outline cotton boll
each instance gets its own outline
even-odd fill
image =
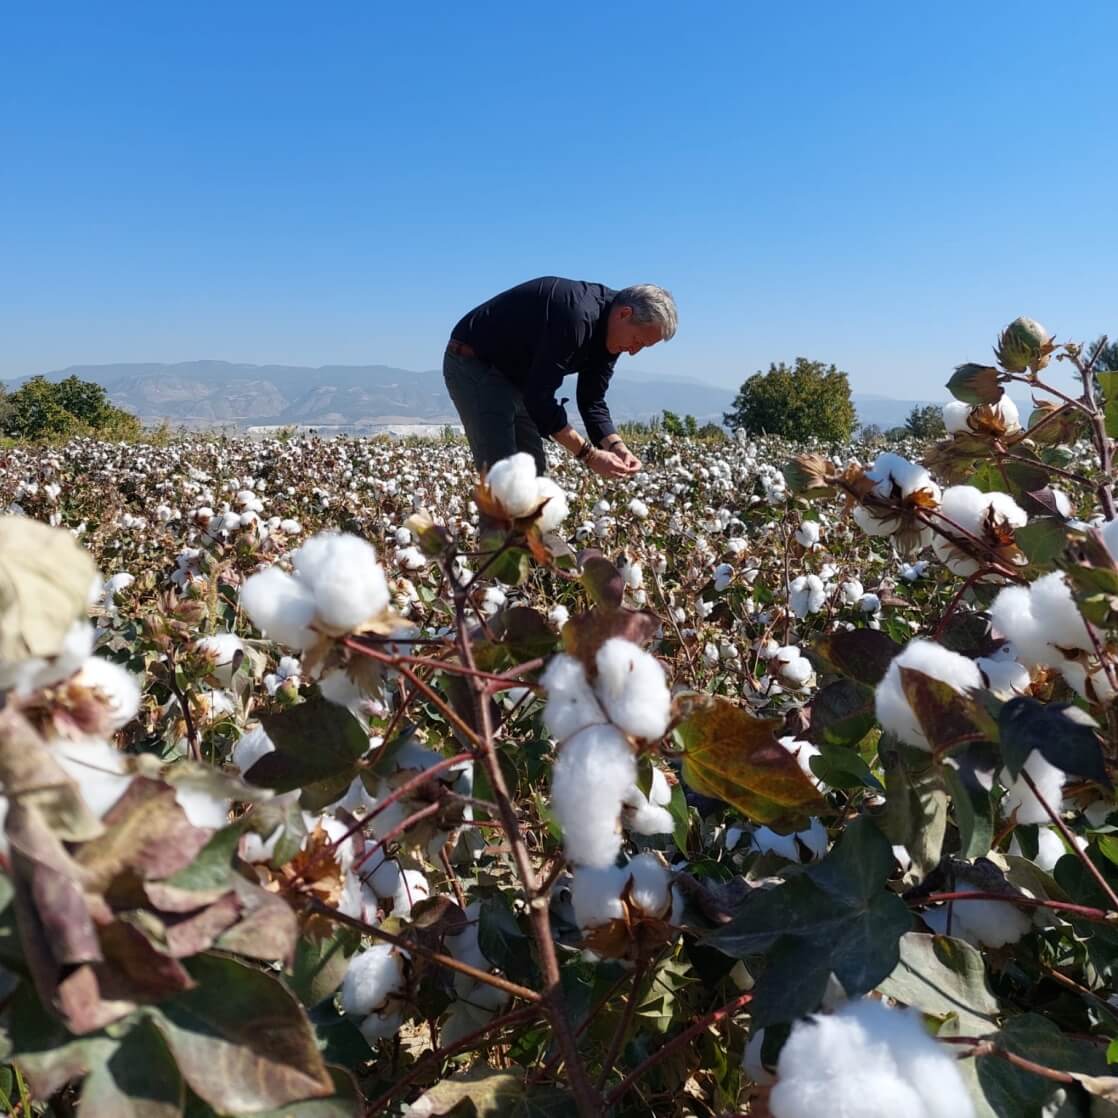
[[[554,738],[561,742],[588,726],[605,722],[605,716],[594,695],[580,662],[567,654],[560,653],[552,658],[539,680],[549,697],[544,710],[544,721]]]
[[[607,866],[614,860],[620,847],[618,820],[624,796],[636,779],[635,759],[627,741],[611,726],[602,725],[586,728],[568,740],[561,750],[553,768],[552,789],[553,811],[563,830],[566,854],[571,861],[590,866]]]
[[[587,866],[578,866],[572,875],[570,887],[576,922],[581,929],[592,929],[624,916],[621,894],[629,878],[627,871],[610,865],[597,868]]]
[[[569,611],[565,605],[558,604],[551,607],[547,615],[549,623],[555,628],[561,630],[566,624],[569,619]]]
[[[671,906],[670,875],[661,858],[651,852],[635,856],[622,870],[632,882],[629,888],[630,903],[648,918],[664,918]]]
[[[1016,822],[1024,824],[1045,824],[1050,822],[1050,818],[1041,803],[1020,774],[1016,781],[1011,779],[1007,770],[1002,770],[999,779],[1007,788],[1007,793],[1002,805],[1003,814],[1008,818],[1016,810]],[[1023,770],[1032,780],[1041,796],[1049,805],[1058,811],[1062,800],[1062,789],[1066,773],[1052,765],[1035,749],[1026,759]]]
[[[1028,694],[1031,683],[1030,672],[1016,660],[1004,659],[978,658],[975,662],[984,677],[986,688],[999,699],[1006,701],[1012,698]]]
[[[864,588],[862,583],[856,579],[849,579],[840,584],[840,597],[843,603],[847,605],[857,605],[863,597],[864,593]]]
[[[609,719],[626,733],[638,738],[658,739],[666,732],[670,716],[671,701],[663,669],[655,658],[624,638],[610,638],[598,650],[595,661],[598,672],[595,691]]]
[[[962,401],[953,400],[943,405],[942,412],[944,423],[948,434],[964,433],[969,431],[967,420],[971,411],[971,406]]]
[[[88,738],[79,740],[58,739],[50,744],[51,751],[68,777],[77,785],[83,799],[91,812],[99,818],[103,817],[121,797],[132,781],[132,775],[128,772],[126,758],[108,742]]]
[[[535,462],[531,455],[521,452],[497,462],[489,469],[486,479],[490,492],[508,516],[513,519],[529,515],[540,504]]]
[[[791,736],[785,736],[778,739],[780,745],[794,757],[803,774],[817,786],[822,787],[822,783],[813,773],[810,766],[810,759],[815,756],[819,756],[821,752],[818,747],[808,742],[799,740]]]
[[[974,1109],[952,1054],[925,1033],[918,1015],[903,1009],[888,1009],[879,1002],[864,999],[848,1003],[835,1013],[795,1023],[778,1059],[778,1080],[768,1099],[772,1118],[946,1118],[974,1118]]]
[[[221,633],[199,639],[195,643],[195,648],[211,657],[214,663],[212,673],[223,688],[231,685],[235,666],[239,656],[244,656],[244,644],[235,634]]]
[[[807,862],[816,860],[826,853],[828,840],[826,830],[818,818],[812,818],[808,828],[788,835],[781,835],[767,827],[760,827],[753,832],[752,843],[760,853],[773,853],[794,862]]]
[[[626,828],[638,834],[652,835],[672,833],[675,821],[667,807],[671,800],[671,788],[662,770],[653,765],[650,789],[647,797],[636,784],[632,785],[623,800],[624,806],[623,821]]]
[[[126,669],[102,657],[92,655],[84,662],[72,681],[77,686],[94,692],[103,703],[108,719],[109,728],[117,729],[125,725],[138,713],[141,697],[141,691],[136,677]]]
[[[341,632],[349,632],[366,621],[386,611],[389,604],[389,593],[384,570],[377,561],[375,549],[366,541],[350,534],[316,536],[298,550],[292,558],[301,579],[311,586],[314,596],[317,617],[328,628]]]
[[[909,668],[946,683],[961,693],[982,688],[983,682],[978,668],[974,662],[931,641],[913,640],[891,662],[885,676],[876,689],[876,713],[881,726],[894,734],[906,744],[930,751],[930,746],[904,694],[901,683],[900,668]]]
[[[795,534],[796,541],[807,550],[811,550],[818,546],[820,538],[820,525],[814,521],[804,521],[797,530]]]
[[[263,727],[256,726],[243,735],[233,747],[230,759],[240,772],[243,777],[260,758],[275,750],[275,746]]]
[[[1004,535],[1027,524],[1028,516],[1007,493],[985,493],[972,486],[960,485],[950,487],[943,492],[940,509],[944,515],[969,533],[993,547],[999,546]],[[955,574],[966,577],[977,572],[981,565],[980,561],[972,557],[944,534],[937,532],[931,541],[937,557]],[[958,537],[949,524],[945,525],[945,530]]]
[[[801,618],[820,611],[826,602],[826,592],[822,582],[817,575],[805,575],[792,580],[789,589],[789,605],[796,617]]]
[[[189,822],[196,827],[217,830],[227,825],[230,806],[230,800],[215,796],[203,787],[181,782],[175,785],[175,799],[186,815]]]
[[[976,945],[996,948],[1017,942],[1033,928],[1031,916],[1009,902],[976,899],[951,902],[951,935]],[[938,934],[946,934],[947,906],[922,913],[921,918]],[[955,892],[966,893],[983,891],[961,881],[956,883]]]
[[[403,1015],[401,1010],[396,1009],[383,1012],[370,1014],[359,1024],[359,1030],[366,1041],[371,1045],[380,1040],[395,1037],[401,1028],[403,1021]]]
[[[362,866],[362,874],[378,897],[394,900],[401,887],[403,880],[403,872],[395,859],[386,858],[382,849]]]
[[[537,488],[536,503],[547,501],[535,522],[540,531],[555,531],[569,514],[569,509],[566,494],[553,480],[547,477],[537,478]]]
[[[393,906],[390,916],[406,918],[410,916],[414,905],[430,896],[430,887],[425,876],[418,870],[405,869],[401,871],[399,884],[393,898]]]
[[[267,636],[281,644],[299,650],[309,647],[317,637],[310,627],[315,620],[316,608],[313,594],[309,588],[276,567],[271,567],[249,577],[241,589],[240,599],[242,607],[256,626]]]
[[[1042,826],[1037,829],[1038,848],[1036,857],[1032,859],[1033,863],[1044,872],[1052,873],[1056,864],[1067,852],[1064,842],[1053,828]],[[1018,840],[1018,836],[1014,834],[1009,847],[1009,854],[1024,857],[1024,853]],[[1085,849],[1087,842],[1081,837],[1075,836],[1078,845]]]
[[[646,519],[649,514],[648,506],[638,498],[633,498],[629,503],[627,507],[630,514],[637,519]]]
[[[393,945],[381,943],[355,955],[349,961],[341,988],[341,1003],[345,1014],[355,1017],[364,1017],[385,1007],[390,998],[401,995],[404,987],[403,956]]]
[[[61,647],[57,655],[50,659],[35,657],[19,661],[0,661],[0,690],[14,689],[18,694],[27,694],[63,681],[75,673],[92,654],[94,639],[94,629],[82,619],[72,623],[64,635]]]

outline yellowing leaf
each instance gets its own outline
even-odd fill
[[[68,531],[50,527],[29,517],[0,517],[0,661],[19,661],[34,657],[51,658],[61,652],[64,636],[71,625],[84,615],[90,590],[97,573],[93,560],[76,542]]]
[[[724,699],[716,698],[711,706],[697,709],[677,729],[684,746],[683,779],[696,792],[723,800],[754,821],[767,824],[784,818],[820,811],[825,805],[820,793],[800,769],[795,759],[778,742],[775,735],[783,726],[782,721],[758,719]]]

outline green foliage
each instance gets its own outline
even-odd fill
[[[905,430],[912,437],[926,439],[942,437],[946,432],[941,407],[934,405],[915,405],[911,410],[905,422]]]
[[[791,368],[784,363],[772,364],[766,373],[758,372],[744,382],[734,401],[732,410],[724,415],[724,421],[729,427],[742,429],[752,434],[768,433],[799,441],[814,439],[836,442],[848,440],[856,425],[856,416],[850,393],[849,376],[834,366],[798,357]]]
[[[30,379],[13,393],[6,395],[0,407],[0,430],[10,437],[27,440],[60,439],[82,434],[94,434],[113,439],[131,439],[140,435],[141,425],[135,416],[111,404],[103,387],[72,376],[54,384],[41,375]]]

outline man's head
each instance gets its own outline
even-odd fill
[[[648,283],[626,287],[616,295],[610,307],[607,323],[606,350],[612,354],[628,353],[632,355],[647,347],[674,336],[677,326],[677,310],[671,294],[663,288]]]

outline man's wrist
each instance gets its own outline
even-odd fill
[[[601,443],[602,449],[609,450],[618,445],[623,443],[623,439],[614,432],[609,435],[605,436]]]
[[[588,440],[584,440],[582,444],[575,455],[576,460],[583,461],[590,456],[593,449],[593,444]]]

